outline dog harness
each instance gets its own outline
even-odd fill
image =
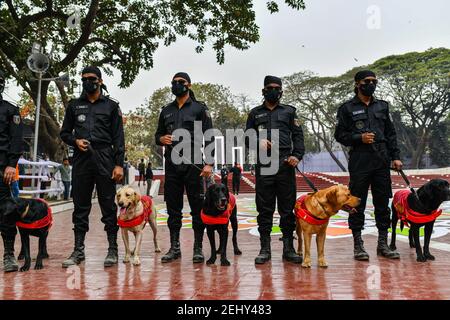
[[[409,206],[407,199],[411,192],[410,190],[399,190],[394,194],[393,201],[393,205],[396,209],[398,218],[408,227],[410,227],[408,222],[412,222],[418,224],[422,224],[434,221],[442,213],[442,209],[437,209],[433,211],[429,214],[425,214],[419,213],[411,209]]]
[[[329,218],[323,219],[318,218],[311,214],[307,209],[305,203],[305,199],[307,198],[308,194],[304,194],[297,199],[294,210],[296,217],[305,221],[310,224],[317,225],[322,225],[329,222]]]
[[[149,220],[149,218],[152,213],[152,199],[148,196],[142,196],[141,199],[141,204],[142,202],[144,208],[142,214],[132,219],[128,220],[123,220],[119,218],[118,217],[117,224],[122,228],[126,228],[135,227],[139,225],[145,221],[147,223]]]
[[[234,195],[230,193],[229,194],[229,202],[227,208],[224,212],[217,216],[213,216],[205,214],[202,208],[201,214],[201,218],[204,224],[207,225],[213,225],[228,224],[230,216],[231,216],[232,212],[236,205],[236,200]]]
[[[16,224],[17,227],[25,229],[40,229],[49,226],[49,228],[52,226],[53,222],[52,211],[50,207],[46,201],[42,199],[36,199],[39,201],[45,204],[47,208],[47,215],[44,217],[40,219],[33,222],[27,223],[26,223],[22,221],[17,221]]]

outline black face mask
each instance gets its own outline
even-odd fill
[[[367,84],[361,84],[359,88],[360,88],[361,93],[365,96],[369,96],[368,97],[372,96],[375,91],[376,87],[377,86],[373,83],[369,83]]]
[[[86,81],[84,81],[82,85],[83,85],[83,89],[87,94],[91,94],[95,93],[98,89],[100,87],[98,82]]]
[[[187,94],[188,90],[187,86],[184,85],[179,83],[173,83],[172,86],[171,90],[173,94],[177,97],[181,97]]]
[[[280,98],[281,100],[282,92],[279,90],[268,90],[264,89],[263,94],[264,97],[266,101],[273,104],[279,102]]]

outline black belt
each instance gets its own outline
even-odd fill
[[[91,144],[90,144],[94,150],[99,150],[108,148],[112,148],[112,145],[108,143],[101,143],[95,142],[91,142]]]
[[[363,144],[354,146],[352,146],[350,150],[352,151],[363,152],[376,152],[388,150],[387,149],[386,143],[382,142],[378,142],[380,143],[367,144]]]

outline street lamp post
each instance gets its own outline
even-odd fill
[[[36,106],[35,123],[34,145],[33,150],[33,161],[37,162],[37,148],[38,144],[39,124],[40,115],[41,97],[42,78],[42,74],[40,71],[38,74],[38,85],[37,102]]]

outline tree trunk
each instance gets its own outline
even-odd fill
[[[67,149],[60,137],[60,128],[57,122],[53,111],[47,101],[47,96],[49,83],[43,80],[41,91],[41,103],[39,125],[38,144],[44,152],[48,155],[50,160],[61,163]],[[32,93],[32,98],[36,105],[37,103],[37,95],[38,85],[37,81],[29,82]]]

